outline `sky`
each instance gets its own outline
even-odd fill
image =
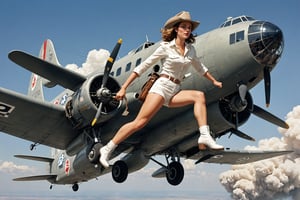
[[[85,62],[88,52],[94,49],[104,49],[111,50],[119,38],[123,38],[123,43],[119,53],[119,57],[125,56],[129,51],[137,47],[148,39],[154,42],[160,41],[160,29],[168,18],[183,10],[189,11],[193,19],[201,21],[200,25],[195,32],[200,35],[216,28],[230,16],[235,17],[243,14],[274,23],[283,31],[285,44],[283,54],[280,61],[271,74],[271,106],[266,110],[285,120],[288,113],[296,106],[300,104],[299,81],[300,70],[298,60],[300,49],[299,35],[300,27],[299,0],[292,0],[284,1],[280,0],[266,1],[254,0],[250,1],[238,0],[227,1],[211,0],[168,0],[141,1],[137,0],[119,1],[115,0],[105,1],[90,0],[86,1],[76,1],[62,0],[43,1],[33,0],[29,1],[3,0],[0,4],[0,63],[1,67],[0,80],[0,86],[26,95],[31,73],[11,62],[7,56],[9,52],[16,49],[25,51],[37,56],[42,43],[47,37],[53,41],[59,61],[64,66],[73,63],[80,66]],[[130,175],[128,181],[122,184],[117,184],[107,175],[80,185],[79,191],[75,194],[69,186],[56,186],[50,192],[48,182],[14,182],[10,180],[15,177],[46,173],[43,164],[14,158],[14,154],[29,154],[45,156],[49,155],[49,147],[38,146],[33,152],[29,150],[30,142],[13,137],[4,133],[0,133],[0,199],[5,199],[2,195],[14,195],[19,197],[44,195],[54,199],[79,199],[83,197],[92,199],[100,196],[106,199],[115,199],[121,196],[126,199],[133,199],[144,195],[144,199],[228,199],[232,198],[219,181],[219,175],[232,167],[227,165],[202,164],[186,169],[186,174],[183,183],[177,187],[169,186],[165,179],[151,179],[151,174],[158,166],[152,163],[139,172]],[[248,122],[239,129],[256,138],[256,142],[249,142],[233,136],[229,140],[226,135],[217,142],[233,149],[243,149],[246,145],[257,146],[262,139],[282,136],[279,132],[277,127],[252,115]],[[264,88],[261,82],[251,92],[255,104],[265,108]],[[44,90],[46,99],[51,100],[61,89]]]

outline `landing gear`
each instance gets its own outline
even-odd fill
[[[179,185],[182,181],[184,177],[184,169],[181,163],[180,162],[180,157],[176,151],[175,150],[171,150],[173,151],[170,151],[165,155],[167,163],[167,166],[166,166],[152,158],[149,158],[164,168],[166,178],[169,184],[173,185],[174,186]],[[169,159],[171,159],[171,162],[169,162]]]
[[[120,160],[116,162],[115,162],[112,168],[112,177],[115,182],[120,183],[124,182],[127,178],[128,174],[128,167],[126,163],[124,161]]]
[[[184,177],[184,169],[181,163],[179,162],[173,162],[168,165],[170,166],[167,166],[166,176],[168,183],[175,186],[180,184],[182,181]]]
[[[103,145],[101,143],[97,143],[93,145],[93,146],[88,153],[88,158],[91,163],[95,164],[99,163],[100,152],[99,151],[101,147],[102,149]]]
[[[30,150],[33,151],[36,147],[38,144],[39,143],[34,143],[30,145]]]
[[[74,192],[78,191],[79,187],[80,186],[76,183],[74,184],[73,184],[72,188]]]

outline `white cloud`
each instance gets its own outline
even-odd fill
[[[15,174],[16,173],[33,172],[34,172],[34,169],[28,166],[24,165],[17,165],[10,161],[4,161],[0,162],[0,172]]]
[[[99,49],[99,50],[94,49],[89,52],[87,56],[86,62],[82,64],[82,67],[79,67],[75,64],[70,64],[66,65],[66,68],[71,69],[69,70],[75,71],[79,73],[84,75],[88,75],[93,72],[100,69],[104,69],[104,67],[109,56],[109,51],[103,49]]]
[[[234,165],[231,170],[225,172],[220,175],[220,181],[226,189],[231,193],[234,199],[255,199],[259,198],[264,199],[273,199],[285,195],[295,195],[300,188],[300,120],[300,106],[296,106],[290,113],[288,113],[286,122],[289,124],[290,128],[288,129],[279,128],[279,132],[284,136],[281,138],[275,138],[265,139],[260,141],[258,147],[250,146],[245,147],[248,150],[293,150],[295,153],[258,162],[242,165]]]

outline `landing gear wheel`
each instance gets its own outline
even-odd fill
[[[72,188],[74,192],[78,191],[79,187],[80,186],[76,183],[74,184],[73,184]]]
[[[181,163],[179,162],[173,162],[169,164],[166,174],[166,176],[168,183],[175,186],[180,184],[182,181],[184,177],[184,169]]]
[[[119,160],[120,161],[115,162],[112,168],[112,177],[115,182],[120,183],[124,182],[127,178],[128,174],[128,168],[127,164],[123,161]]]
[[[104,146],[100,143],[96,143],[91,149],[88,154],[88,158],[91,163],[96,164],[99,162],[100,155],[100,151],[99,153],[100,148],[101,148]]]

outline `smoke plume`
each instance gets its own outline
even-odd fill
[[[75,64],[69,64],[65,67],[71,70],[84,75],[88,75],[96,70],[103,69],[109,56],[109,51],[103,49],[99,49],[99,50],[94,49],[89,52],[87,56],[86,62],[82,64],[82,67],[79,67]]]
[[[283,135],[281,138],[275,138],[265,139],[260,141],[258,147],[248,146],[244,149],[249,150],[291,150],[295,152],[284,156],[283,156],[243,165],[233,165],[231,170],[224,172],[220,175],[220,181],[228,192],[232,193],[232,199],[241,199],[245,200],[252,199],[281,199],[284,197],[292,196],[293,199],[300,197],[300,105],[293,108],[291,112],[287,114],[287,122],[291,128],[287,129],[278,128],[279,132]]]

